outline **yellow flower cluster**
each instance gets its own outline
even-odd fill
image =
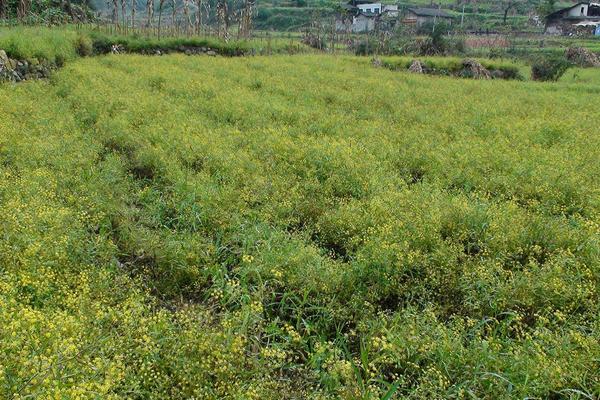
[[[597,397],[599,353],[598,274],[600,196],[597,124],[593,109],[600,73],[586,85],[436,79],[371,68],[363,58],[314,55],[293,57],[199,58],[172,55],[167,57],[115,56],[82,59],[69,64],[48,81],[0,87],[0,398],[296,399],[385,398],[386,394],[408,399]],[[557,95],[566,111],[556,112]]]

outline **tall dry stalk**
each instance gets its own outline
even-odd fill
[[[172,18],[171,22],[172,26],[172,31],[175,32],[176,32],[176,26],[177,28],[176,19],[177,10],[176,7],[176,0],[171,0],[172,12]]]
[[[125,29],[127,28],[126,11],[126,1],[128,0],[120,0],[121,12],[122,15],[121,16],[122,24]]]
[[[166,0],[159,0],[159,8],[158,27],[158,38],[160,39],[161,36],[162,14],[165,1]]]
[[[147,20],[146,25],[147,27],[151,27],[153,26],[154,12],[154,1],[152,0],[147,0],[146,3],[146,8]]]
[[[196,8],[197,8],[195,22],[196,34],[199,35],[202,27],[202,11],[204,0],[195,0]]]
[[[218,0],[216,7],[217,25],[218,23],[217,30],[218,37],[219,37],[227,41],[228,39],[228,26],[229,22],[228,15],[228,6],[226,0]]]
[[[254,10],[254,0],[244,0],[244,4],[242,9],[240,13],[239,22],[239,31],[238,35],[242,38],[248,38],[250,35],[252,27],[252,18]]]
[[[183,7],[183,11],[185,19],[187,23],[186,28],[186,32],[189,32],[193,27],[193,23],[191,17],[189,8],[190,2],[190,0],[184,0]]]
[[[19,0],[18,6],[17,9],[17,18],[22,21],[29,13],[31,9],[31,0]]]
[[[119,9],[118,0],[112,0],[112,23],[118,26],[119,24],[119,15],[118,17]]]
[[[131,19],[131,27],[133,31],[135,28],[135,21],[137,4],[137,0],[132,0],[132,4]]]
[[[7,4],[8,4],[7,0],[0,0],[0,19],[6,19],[7,17]]]

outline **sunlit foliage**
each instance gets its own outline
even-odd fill
[[[595,107],[600,86],[593,84],[478,81],[414,75],[372,67],[366,58],[320,56],[218,58],[176,56],[109,56],[71,61],[50,80],[0,87],[0,398],[268,399],[297,398],[379,399],[387,394],[397,398],[429,399],[596,398],[600,395],[600,325],[598,295],[600,244],[600,142]]]

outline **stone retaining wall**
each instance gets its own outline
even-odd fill
[[[32,61],[20,60],[9,58],[7,54],[4,50],[0,50],[0,81],[7,81],[18,82],[26,80],[46,78],[50,75],[51,71],[57,68],[57,66],[45,60],[39,60],[35,59]]]

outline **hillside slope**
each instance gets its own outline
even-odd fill
[[[259,0],[255,2],[254,26],[258,29],[284,31],[295,31],[304,29],[317,20],[329,24],[334,14],[345,1],[333,0]],[[465,3],[464,29],[490,29],[511,28],[521,30],[529,30],[533,29],[528,20],[529,14],[534,13],[540,5],[541,1],[537,0],[523,0],[514,2],[490,0],[479,0]],[[428,0],[398,1],[384,0],[383,3],[396,4],[402,9],[410,7],[429,7],[436,8],[441,7],[455,14],[457,18],[463,13],[463,2],[452,0],[448,0],[432,2]],[[107,3],[100,2],[93,5],[108,17],[111,13]],[[143,20],[145,14],[146,4],[142,1],[138,1],[137,16]],[[176,8],[181,20],[186,20],[183,16],[183,0],[176,0]],[[211,11],[210,19],[216,8],[216,0],[208,0],[204,2]],[[229,8],[231,15],[242,4],[238,2],[229,1]],[[164,16],[171,16],[171,1],[164,3]],[[571,4],[568,2],[557,2],[554,6],[558,8]],[[196,9],[194,2],[189,2],[189,8],[193,13]],[[507,21],[504,21],[504,12],[508,6]],[[159,2],[155,1],[154,6],[158,10]]]

